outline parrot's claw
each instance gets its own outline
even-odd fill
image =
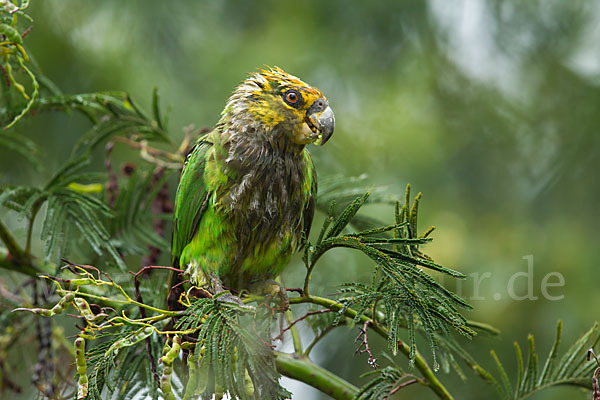
[[[219,277],[215,274],[207,274],[206,277],[209,284],[209,291],[214,293],[213,298],[221,302],[226,302],[233,303],[243,308],[247,309],[252,308],[244,304],[239,297],[234,295],[228,290],[224,287]]]

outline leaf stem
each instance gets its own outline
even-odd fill
[[[25,254],[30,254],[31,250],[32,237],[33,231],[34,222],[38,212],[41,206],[46,199],[44,196],[35,202],[32,207],[31,218],[30,216],[27,231],[25,250]]]
[[[0,255],[0,268],[16,271],[32,277],[36,277],[40,271],[31,263],[31,260],[28,252],[24,251],[19,245],[14,237],[5,225],[0,220],[0,239],[5,245],[8,252],[7,256]]]
[[[20,247],[15,239],[9,231],[7,227],[0,220],[0,239],[5,245],[10,255],[16,259],[20,261],[24,260],[26,258],[25,253]]]

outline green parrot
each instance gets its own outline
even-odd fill
[[[317,191],[317,180],[314,165],[305,146],[311,143],[322,145],[331,137],[334,129],[334,115],[325,97],[319,90],[276,67],[259,70],[239,85],[230,97],[214,130],[200,138],[187,158],[182,172],[175,199],[172,256],[173,266],[184,270],[194,285],[205,286],[214,294],[229,289],[236,291],[249,290],[262,282],[273,282],[288,263],[293,253],[300,249],[310,230]]]

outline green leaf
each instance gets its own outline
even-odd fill
[[[368,192],[358,197],[349,205],[346,208],[336,220],[331,228],[328,232],[325,237],[329,238],[337,236],[348,224],[352,219],[368,198],[371,193]]]
[[[528,398],[535,393],[553,386],[564,385],[573,385],[591,388],[591,377],[597,365],[594,360],[586,361],[587,350],[595,345],[600,338],[600,325],[597,321],[592,328],[577,340],[557,363],[557,356],[562,335],[562,322],[558,321],[555,340],[549,353],[541,373],[538,369],[538,355],[535,350],[534,335],[528,335],[528,350],[527,365],[524,364],[520,346],[515,342],[518,372],[516,385],[511,385],[502,363],[493,351],[491,352],[500,374],[503,386],[498,385],[497,380],[490,375],[483,374],[484,378],[494,385],[500,398],[508,400],[519,400]]]

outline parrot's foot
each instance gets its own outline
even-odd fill
[[[224,287],[219,277],[215,274],[206,274],[207,281],[209,282],[209,291],[214,294],[213,296],[217,301],[233,303],[239,306],[245,308],[249,308],[242,301],[239,297],[232,294]]]
[[[259,295],[263,295],[269,299],[276,297],[279,297],[281,304],[281,311],[287,311],[289,308],[289,300],[286,293],[286,289],[279,283],[274,280],[267,280],[255,283],[251,287],[251,292]]]

